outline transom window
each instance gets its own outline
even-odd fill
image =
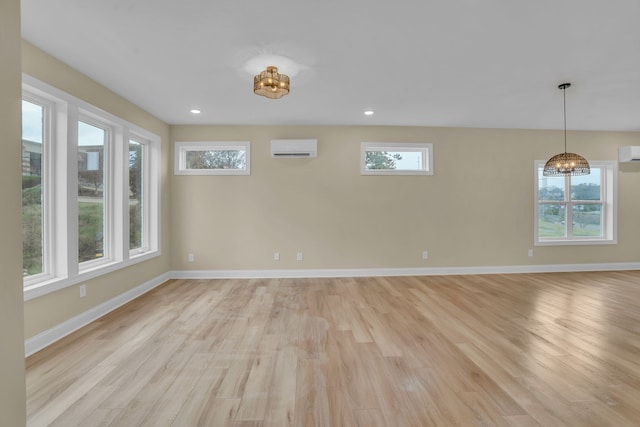
[[[567,244],[599,244],[616,242],[616,191],[617,163],[609,161],[590,161],[591,174],[581,176],[549,177],[543,176],[544,161],[536,161],[535,216],[535,244],[540,245]]]
[[[432,144],[428,143],[383,143],[361,142],[361,175],[432,175],[433,171]]]
[[[245,141],[241,142],[235,141],[227,142],[216,141],[212,142],[175,142],[175,166],[174,173],[177,175],[250,175],[250,141]]]

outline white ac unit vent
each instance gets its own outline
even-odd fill
[[[640,146],[625,146],[623,147],[619,147],[619,162],[640,162]]]
[[[271,140],[271,155],[275,158],[298,158],[302,157],[313,158],[317,157],[317,139],[279,139],[277,140]]]

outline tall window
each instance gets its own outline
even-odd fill
[[[159,255],[160,138],[151,133],[28,76],[23,76],[23,129],[22,148],[24,257],[24,273],[25,299],[36,297]]]
[[[107,206],[105,179],[105,150],[108,132],[100,127],[79,120],[78,125],[78,208],[78,240],[79,262],[90,261],[104,256],[105,214]]]
[[[551,244],[582,244],[615,243],[616,239],[615,232],[616,228],[615,205],[617,169],[615,162],[591,161],[591,174],[582,176],[550,177],[543,176],[544,161],[536,161],[536,228],[535,243],[540,245]]]
[[[146,194],[147,190],[145,187],[146,181],[143,173],[146,168],[146,144],[131,139],[129,142],[128,170],[129,194],[128,200],[129,216],[129,250],[141,250],[144,245],[146,234],[145,225],[146,227],[145,215],[146,209]]]
[[[30,100],[22,100],[22,207],[23,229],[23,276],[32,276],[45,272],[44,249],[44,212],[43,187],[44,183],[43,176],[43,160],[45,141],[45,106]]]

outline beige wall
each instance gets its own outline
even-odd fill
[[[251,140],[251,176],[172,176],[172,268],[176,270],[394,268],[432,267],[493,266],[582,263],[635,262],[640,261],[640,197],[640,169],[637,165],[623,166],[619,174],[619,229],[617,245],[547,247],[533,247],[533,163],[535,159],[546,159],[563,149],[562,133],[556,131],[501,130],[406,127],[279,127],[171,126],[172,141]],[[361,176],[359,171],[360,141],[402,142],[409,141],[434,143],[434,174],[430,176]],[[569,132],[569,147],[591,159],[616,160],[618,146],[638,144],[640,133],[590,132]],[[270,140],[278,138],[318,138],[318,157],[314,159],[271,159]],[[302,263],[294,260],[298,250],[305,254]],[[429,250],[429,261],[421,260],[422,250]],[[195,263],[187,262],[187,253],[195,253]],[[281,261],[273,261],[273,252],[280,252]],[[528,248],[534,248],[534,257],[528,257]]]
[[[170,199],[168,190],[169,186],[168,164],[169,160],[169,126],[99,84],[28,43],[22,42],[22,71],[32,76],[106,111],[160,136],[162,141],[162,219],[162,256],[86,282],[87,286],[87,297],[80,300],[78,286],[74,286],[24,302],[25,336],[30,338],[139,285],[166,273],[169,269],[169,207]]]
[[[21,172],[20,168],[21,146],[21,124],[20,25],[20,0],[3,0],[0,4],[0,51],[2,55],[0,62],[0,172],[0,243],[0,426],[24,426],[26,422],[25,395],[24,350],[22,291],[22,260],[20,248],[22,244],[21,227]]]
[[[25,337],[30,338],[170,270],[395,268],[486,266],[569,263],[637,262],[640,256],[640,198],[636,197],[640,182],[640,166],[624,165],[619,172],[619,244],[601,246],[533,247],[533,159],[545,159],[563,149],[561,131],[492,130],[407,127],[367,127],[169,126],[30,44],[22,42],[22,71],[161,136],[163,142],[162,199],[162,257],[87,282],[88,297],[80,299],[77,285],[24,303]],[[203,141],[207,140],[250,140],[252,144],[252,176],[173,176],[173,141]],[[434,143],[434,176],[406,177],[360,176],[359,169],[360,141],[413,141]],[[640,133],[569,132],[570,147],[592,159],[616,160],[618,146],[639,144]],[[319,138],[319,157],[314,159],[271,159],[270,140],[276,138],[311,138]],[[296,252],[304,252],[304,262],[295,261]],[[187,253],[195,253],[196,262],[187,263]],[[422,250],[429,250],[430,260],[421,260]],[[527,249],[534,248],[535,257],[527,257]],[[281,254],[281,261],[272,260],[275,251]],[[9,227],[14,234],[19,217]],[[2,191],[18,192],[17,186]]]

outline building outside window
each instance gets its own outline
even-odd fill
[[[40,274],[44,272],[44,254],[43,250],[44,242],[43,228],[44,210],[42,162],[43,147],[45,143],[45,117],[47,110],[45,103],[39,104],[36,98],[32,97],[22,101],[22,121],[23,125],[22,138],[22,189],[23,199],[22,203],[23,229],[23,275],[28,276]]]
[[[35,297],[159,255],[160,229],[160,138],[151,133],[28,76],[23,76],[23,97],[22,176],[23,198],[23,246],[25,298]]]

